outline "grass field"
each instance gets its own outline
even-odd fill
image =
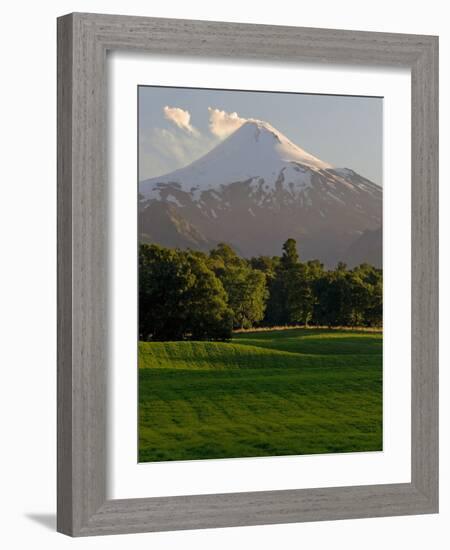
[[[306,329],[237,333],[230,343],[208,342],[160,342],[139,344],[139,461],[184,460],[382,450],[382,333],[350,331]]]

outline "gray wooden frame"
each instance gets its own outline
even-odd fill
[[[438,110],[438,37],[427,36],[195,21],[76,13],[58,18],[58,444],[58,481],[57,530],[75,536],[282,523],[367,517],[433,513],[438,511]],[[399,66],[410,67],[412,75],[412,450],[412,479],[410,483],[397,484],[118,500],[107,500],[106,405],[108,318],[107,286],[108,214],[108,189],[106,165],[106,51],[125,49],[161,54],[247,58],[268,60]]]

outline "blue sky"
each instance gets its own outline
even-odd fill
[[[315,156],[336,167],[349,167],[377,184],[382,185],[382,98],[320,95],[298,93],[262,92],[158,87],[139,87],[139,180],[164,174],[188,164],[204,154],[222,140],[246,118],[254,118],[266,121],[283,133],[293,142]]]

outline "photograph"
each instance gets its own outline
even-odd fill
[[[140,85],[138,89],[137,186],[138,232],[138,462],[180,461],[383,451],[383,97],[336,95],[273,91],[169,87]]]

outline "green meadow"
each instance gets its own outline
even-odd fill
[[[236,333],[230,342],[190,341],[139,343],[139,462],[185,460],[373,451],[382,450],[382,333],[352,330],[287,329]]]

